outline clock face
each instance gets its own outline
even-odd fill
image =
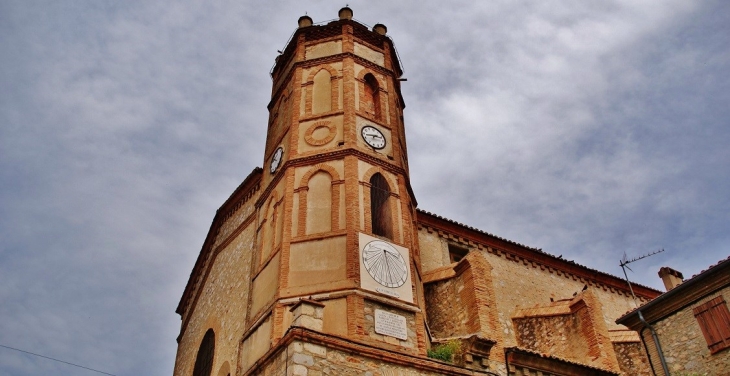
[[[375,281],[386,287],[395,288],[401,286],[407,281],[408,273],[408,268],[406,262],[398,251],[389,243],[379,240],[373,240],[366,244],[362,250],[362,260],[365,268]]]
[[[386,140],[382,132],[376,128],[368,125],[369,126],[364,126],[361,130],[361,135],[363,139],[367,144],[375,149],[383,149],[386,144]]]
[[[283,149],[282,147],[278,147],[274,153],[270,164],[270,172],[273,174],[278,168],[281,163],[283,155]]]

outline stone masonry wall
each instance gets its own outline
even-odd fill
[[[252,222],[237,235],[227,244],[217,254],[202,288],[202,292],[196,304],[192,306],[188,323],[181,335],[177,354],[174,375],[186,376],[191,374],[200,344],[205,333],[210,328],[214,329],[215,336],[215,355],[213,369],[213,374],[217,375],[221,367],[237,364],[238,344],[245,330],[245,321],[251,275],[251,253],[253,248],[255,235],[255,223]]]
[[[652,324],[656,329],[670,372],[675,373],[695,373],[699,375],[730,375],[730,347],[711,355],[705,339],[693,312],[693,308],[706,302],[720,295],[724,296],[725,302],[730,301],[730,287],[726,287],[718,292],[710,295],[700,300],[672,315],[667,317],[660,321]],[[644,339],[648,346],[654,347],[649,330],[644,330]],[[661,366],[658,359],[652,358],[654,368],[661,372]]]
[[[263,375],[320,376],[324,375],[341,376],[431,376],[442,375],[442,373],[429,372],[415,369],[406,366],[389,363],[378,359],[369,358],[356,354],[337,349],[332,349],[321,345],[298,341],[296,341],[289,345],[288,352],[289,363],[287,367],[286,373],[263,373]]]
[[[469,321],[469,314],[472,309],[465,304],[459,292],[464,291],[464,280],[458,276],[451,279],[435,282],[425,286],[425,292],[426,304],[429,326],[433,336],[437,338],[446,338],[469,334],[467,331],[467,324]]]
[[[618,360],[621,372],[625,375],[638,376],[650,376],[652,375],[650,366],[641,343],[639,342],[619,342],[613,344],[615,353]]]
[[[559,315],[561,316],[523,318],[514,320],[514,325],[518,335],[518,346],[527,349],[567,359],[581,361],[585,362],[586,359],[590,359],[588,353],[589,347],[586,339],[582,336],[580,318],[575,315]]]

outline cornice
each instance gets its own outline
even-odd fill
[[[313,42],[320,42],[324,40],[332,40],[347,34],[351,35],[353,39],[371,47],[383,50],[387,48],[393,57],[393,65],[399,74],[402,74],[402,69],[398,60],[393,41],[389,36],[378,34],[370,30],[364,25],[356,21],[343,19],[330,22],[325,25],[315,25],[307,27],[299,28],[294,32],[272,70],[272,75],[275,75],[280,67],[285,67],[293,56],[299,43],[300,36],[305,35],[303,44],[307,45]],[[342,26],[347,25],[352,26],[352,32],[348,34]],[[328,34],[328,29],[338,29],[338,31]],[[372,43],[369,39],[375,39],[380,45]],[[321,37],[312,37],[319,32],[323,34]]]

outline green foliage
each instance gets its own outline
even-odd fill
[[[445,343],[434,346],[427,351],[427,356],[430,358],[452,363],[457,360],[461,357],[461,341],[453,339]]]

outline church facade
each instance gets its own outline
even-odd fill
[[[177,309],[182,319],[174,375],[283,375],[651,375],[652,370],[637,334],[613,321],[635,307],[627,284],[618,278],[417,209],[410,183],[403,111],[405,106],[400,89],[402,70],[384,24],[368,28],[352,19],[352,10],[346,7],[339,11],[339,20],[316,26],[308,16],[299,18],[299,27],[273,68],[271,101],[263,168],[255,168],[218,210]],[[633,286],[639,302],[649,301],[660,293],[644,286]]]

